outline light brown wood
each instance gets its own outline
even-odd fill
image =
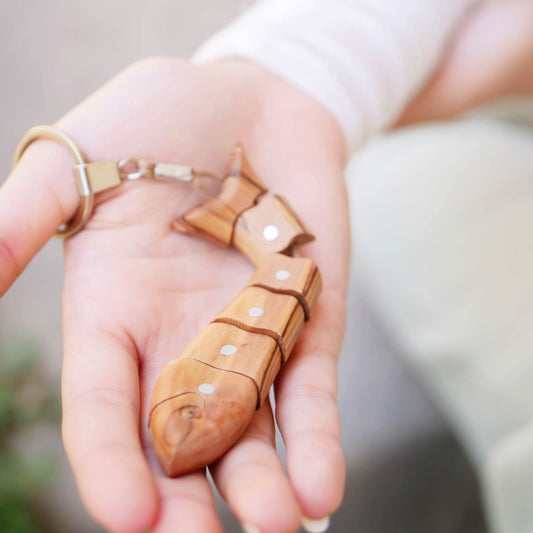
[[[176,231],[209,240],[223,246],[229,246],[232,242],[234,227],[239,216],[246,210],[254,206],[258,198],[267,191],[265,187],[257,177],[244,156],[241,146],[237,146],[232,153],[224,181],[218,195],[203,202],[198,206],[193,208],[180,218],[174,221],[172,225]]]
[[[258,199],[266,190],[259,187],[253,183],[239,176],[230,176],[226,177],[218,197],[220,201],[226,205],[238,216],[251,207],[254,206]]]
[[[222,246],[229,246],[232,241],[233,229],[238,215],[216,197],[213,197],[188,211],[182,218],[175,220],[172,224],[173,230],[214,242]]]
[[[299,219],[295,213],[281,197],[276,195],[265,195],[259,200],[257,205],[245,211],[236,222],[233,238],[233,244],[240,251],[255,265],[259,266],[265,261],[268,254],[284,252],[296,245],[312,241],[314,238],[307,228]],[[275,238],[268,239],[268,228],[278,233]]]
[[[224,182],[218,195],[204,202],[173,223],[173,227],[178,231],[213,241],[224,246],[234,245],[258,268],[246,287],[193,340],[176,360],[166,366],[157,383],[153,394],[150,415],[150,427],[153,448],[167,475],[176,476],[204,466],[217,459],[239,439],[256,409],[264,402],[282,364],[289,357],[304,323],[313,310],[322,286],[320,272],[311,259],[291,257],[295,246],[313,240],[313,236],[283,198],[269,194],[244,157],[241,146],[237,146],[232,153]]]
[[[255,333],[239,328],[227,323],[215,323],[208,324],[181,353],[180,358],[187,358],[200,361],[214,368],[243,375],[251,379],[257,389],[257,408],[261,405],[265,398],[272,383],[269,376],[275,376],[281,367],[281,354],[278,344],[271,336]]]
[[[304,322],[304,312],[297,299],[289,295],[274,293],[259,287],[247,287],[215,318],[214,322],[224,322],[253,333],[257,333],[270,336],[274,339],[280,348],[283,362],[286,361],[296,341]]]
[[[257,175],[250,164],[244,152],[244,149],[241,143],[237,143],[232,150],[229,157],[227,166],[224,175],[227,176],[235,176],[242,177],[253,183],[264,192],[268,189],[266,187]]]
[[[256,271],[248,283],[248,286],[255,286],[264,288],[273,292],[291,295],[297,298],[303,309],[307,321],[321,291],[322,285],[321,275],[315,263],[309,258],[286,256],[282,254],[270,254],[265,261]]]
[[[154,450],[161,465],[167,474],[173,476],[197,470],[214,461],[238,440],[246,428],[255,411],[257,399],[257,389],[251,379],[240,374],[215,369],[201,362],[184,358],[180,358],[167,364],[157,382],[152,399],[149,420]]]

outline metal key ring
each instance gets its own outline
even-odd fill
[[[48,139],[56,141],[68,148],[70,152],[74,157],[78,166],[83,169],[87,164],[79,148],[76,144],[70,137],[60,130],[54,127],[43,125],[33,127],[26,132],[17,145],[14,155],[12,164],[13,169],[19,161],[26,149],[35,141],[39,139]],[[92,212],[94,201],[94,194],[87,186],[81,194],[80,204],[74,216],[57,230],[54,237],[64,239],[72,236],[82,229],[87,222]]]

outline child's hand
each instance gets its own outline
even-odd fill
[[[331,514],[341,502],[344,472],[336,403],[336,361],[343,338],[348,251],[348,221],[342,169],[344,163],[343,142],[335,122],[319,104],[258,67],[237,61],[198,67],[168,58],[142,61],[119,75],[57,123],[79,143],[90,162],[136,156],[221,172],[234,142],[241,141],[255,170],[271,191],[285,195],[318,239],[305,250],[321,268],[325,288],[311,321],[306,325],[298,345],[276,384],[276,417],[287,447],[288,479],[273,448],[274,428],[271,410],[267,404],[257,414],[245,436],[211,469],[215,482],[241,522],[254,525],[263,533],[297,531],[301,513],[316,518]],[[162,475],[151,454],[146,425],[149,401],[156,379],[166,363],[176,357],[201,328],[242,289],[253,269],[239,254],[171,231],[169,223],[202,198],[195,189],[183,184],[140,179],[102,194],[87,227],[65,243],[63,412],[63,439],[85,504],[94,517],[112,531],[214,532],[221,531],[208,481],[202,472],[171,480]],[[60,225],[74,214],[78,200],[69,169],[73,162],[64,147],[48,141],[33,143],[0,192],[0,294],[4,293],[32,257]]]

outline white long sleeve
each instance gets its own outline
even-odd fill
[[[352,152],[373,134],[391,124],[434,69],[450,37],[466,12],[478,0],[260,0],[243,15],[209,39],[197,52],[192,59],[199,63],[230,56],[246,57],[266,67],[314,97],[328,108],[337,119],[345,135],[348,153]]]

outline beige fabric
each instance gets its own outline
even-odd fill
[[[353,221],[354,265],[377,312],[407,358],[425,380],[460,436],[478,469],[483,484],[488,516],[495,533],[531,533],[533,529],[533,280],[533,128],[479,117],[448,125],[428,126],[396,133],[375,142],[354,159],[349,168]]]

